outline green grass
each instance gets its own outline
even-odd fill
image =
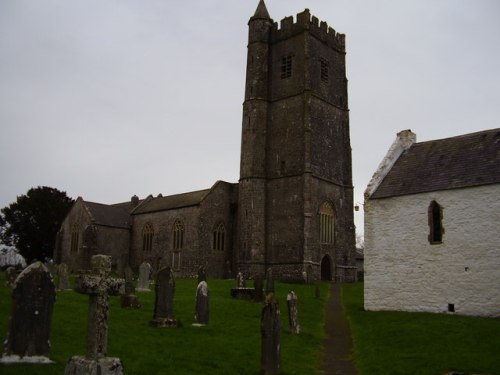
[[[109,327],[108,356],[118,357],[123,361],[125,374],[222,374],[258,374],[260,367],[260,318],[262,304],[231,299],[229,291],[236,283],[232,280],[208,280],[211,295],[210,324],[201,328],[191,327],[194,317],[196,280],[176,280],[175,311],[176,317],[184,325],[179,328],[155,328],[148,326],[153,314],[154,292],[137,293],[143,308],[136,310],[121,309],[119,297],[111,297]],[[281,337],[283,374],[314,374],[318,372],[323,335],[324,299],[315,299],[315,285],[295,285],[276,283],[276,292],[280,304],[282,327]],[[74,355],[83,355],[85,351],[85,339],[88,297],[70,291],[58,292],[53,316],[51,338],[52,348],[50,358],[56,363],[48,365],[0,365],[0,374],[62,374],[67,360]],[[292,335],[288,327],[288,314],[286,306],[286,294],[293,289],[299,297],[299,319],[301,327],[301,335]],[[11,305],[10,292],[4,285],[4,274],[0,272],[0,335],[6,336]],[[319,284],[322,296],[326,299],[329,284]]]
[[[343,303],[347,312],[354,338],[355,353],[354,358],[361,375],[420,375],[437,375],[452,371],[458,371],[466,373],[500,375],[500,319],[469,317],[455,315],[439,314],[392,312],[363,312],[363,284],[350,284],[343,286]]]

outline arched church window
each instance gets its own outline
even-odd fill
[[[213,233],[213,241],[212,246],[213,250],[217,250],[222,251],[225,249],[225,227],[223,223],[219,223],[221,224],[218,224]]]
[[[80,238],[80,225],[76,223],[72,225],[71,234],[71,238],[70,249],[71,253],[77,253],[79,248]]]
[[[330,202],[326,202],[321,205],[319,212],[320,220],[320,242],[326,244],[330,244],[334,243],[334,223],[335,225],[334,210],[332,205]]]
[[[142,233],[143,241],[143,251],[147,252],[152,250],[152,248],[154,232],[152,225],[148,223],[144,225]]]
[[[441,206],[434,200],[430,204],[428,210],[428,216],[429,230],[430,230],[428,238],[430,244],[437,244],[442,243],[442,238],[444,231],[442,223],[443,215],[443,210]]]
[[[183,223],[179,220],[176,220],[173,227],[173,249],[182,249],[184,244],[184,227]]]

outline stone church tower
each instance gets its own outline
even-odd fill
[[[301,280],[306,274],[309,279],[332,279],[347,281],[354,278],[355,231],[353,217],[353,198],[352,171],[345,61],[345,37],[311,15],[307,9],[298,15],[296,21],[291,17],[284,18],[278,26],[270,17],[263,0],[260,1],[255,14],[249,21],[249,34],[245,98],[243,106],[243,115],[238,210],[238,232],[235,252],[237,268],[249,274],[264,273],[269,266],[281,280]]]
[[[169,264],[177,277],[196,277],[199,268],[204,266],[211,278],[233,277],[239,269],[248,277],[265,273],[270,266],[276,278],[285,281],[324,280],[355,281],[355,232],[353,218],[353,195],[344,35],[337,33],[306,10],[296,16],[283,19],[279,26],[270,17],[263,0],[261,0],[254,15],[250,19],[245,97],[243,108],[240,178],[238,184],[218,181],[211,188],[174,195],[139,198],[135,196],[130,201],[111,205],[87,201],[79,198],[61,226],[54,255],[55,262],[68,264],[71,270],[88,269],[91,256],[99,253],[113,256],[113,265],[119,273],[127,264],[137,271],[141,262],[149,262],[155,271],[163,264]]]

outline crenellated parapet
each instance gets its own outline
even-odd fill
[[[309,9],[306,9],[302,12],[297,14],[295,23],[293,16],[283,18],[279,23],[275,22],[271,30],[271,42],[273,43],[285,40],[295,35],[302,33],[306,31],[327,45],[341,52],[345,53],[345,34],[336,32],[333,28],[329,27],[327,23],[319,20],[316,16],[311,16]]]

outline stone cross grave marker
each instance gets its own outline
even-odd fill
[[[85,358],[76,356],[71,358],[66,367],[65,371],[65,375],[87,374],[123,374],[121,362],[118,358],[107,358],[109,296],[117,296],[124,282],[122,279],[115,279],[110,277],[111,267],[111,257],[103,255],[94,255],[91,260],[92,275],[80,275],[77,279],[75,285],[75,290],[79,293],[89,295],[89,303],[87,327],[86,353]],[[113,372],[110,372],[109,368],[113,368]]]
[[[41,262],[35,262],[29,266],[17,277],[12,294],[12,311],[7,338],[4,343],[4,352],[0,362],[22,361],[51,363],[48,358],[50,351],[50,343],[49,339],[52,319],[53,307],[56,297],[55,288],[51,274]]]
[[[121,304],[123,308],[127,308],[136,309],[141,307],[141,305],[138,298],[135,294],[135,288],[134,283],[133,272],[130,266],[126,266],[124,271],[125,283],[124,289],[124,293],[121,297]]]
[[[149,282],[151,274],[152,268],[150,264],[146,262],[144,262],[140,265],[139,270],[139,277],[137,291],[150,291]]]
[[[155,302],[153,320],[149,323],[156,327],[177,327],[178,323],[174,316],[174,306],[175,282],[171,268],[167,266],[159,270],[156,277],[155,286]]]
[[[61,263],[58,268],[59,282],[59,290],[70,290],[71,288],[69,280],[68,266],[64,263]]]
[[[281,369],[280,336],[280,330],[281,326],[280,317],[280,312],[278,303],[272,294],[267,299],[262,311],[261,318],[261,373],[267,375],[279,374]]]
[[[289,324],[292,334],[299,334],[300,332],[300,326],[298,320],[298,309],[297,304],[298,300],[297,296],[294,291],[291,291],[287,296],[287,301],[289,317]]]
[[[207,325],[209,321],[209,293],[208,286],[206,281],[201,281],[198,285],[196,293],[196,307],[195,318],[196,324],[201,325]]]

